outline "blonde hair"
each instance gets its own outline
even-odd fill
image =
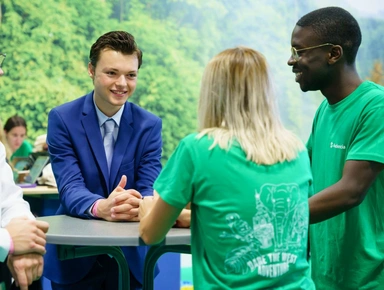
[[[299,151],[304,150],[304,146],[300,140],[283,126],[278,113],[271,87],[267,63],[262,54],[250,48],[244,47],[237,47],[232,49],[228,49],[220,53],[211,60],[204,71],[201,87],[198,111],[199,131],[197,138],[207,135],[215,140],[210,148],[211,149],[217,145],[221,148],[227,150],[231,147],[233,141],[237,140],[249,159],[258,164],[269,165],[285,161],[289,161],[297,157]]]

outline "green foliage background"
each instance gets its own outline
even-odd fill
[[[4,65],[5,77],[0,78],[0,118],[3,122],[9,117],[17,113],[25,118],[28,124],[28,136],[32,143],[36,136],[45,133],[47,126],[47,114],[51,108],[81,96],[93,89],[86,70],[88,61],[89,48],[100,35],[110,30],[125,30],[133,34],[144,54],[143,62],[136,91],[131,101],[163,118],[163,154],[165,162],[181,138],[196,129],[196,112],[200,81],[204,67],[211,57],[224,49],[238,45],[250,46],[262,52],[267,57],[274,77],[282,115],[284,123],[306,140],[315,110],[323,98],[319,93],[302,93],[294,80],[294,76],[286,63],[289,57],[291,32],[298,18],[311,10],[319,8],[317,1],[231,0],[82,0],[0,0],[0,51],[8,53]],[[367,78],[375,62],[384,60],[383,20],[363,18],[353,13],[360,22],[364,38],[358,58],[359,70],[363,78]]]

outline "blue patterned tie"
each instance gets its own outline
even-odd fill
[[[110,171],[111,163],[113,155],[114,145],[114,139],[113,135],[115,124],[114,120],[112,119],[108,119],[104,124],[104,140],[103,140],[106,156],[108,167],[109,173]]]

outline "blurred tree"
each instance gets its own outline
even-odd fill
[[[180,139],[196,129],[196,114],[200,80],[204,67],[213,56],[224,49],[240,45],[246,45],[262,52],[270,65],[281,112],[285,124],[305,140],[308,136],[313,115],[318,105],[325,98],[318,92],[302,93],[287,62],[290,55],[290,37],[297,20],[307,12],[319,7],[319,1],[239,0],[89,0],[0,0],[0,24],[1,50],[8,54],[4,67],[6,77],[0,78],[0,119],[4,120],[17,112],[28,120],[30,140],[45,132],[47,124],[47,112],[53,107],[83,95],[93,88],[87,73],[87,67],[89,48],[100,35],[110,30],[125,30],[133,34],[144,53],[144,62],[139,74],[138,87],[131,100],[163,118],[164,161],[166,161]],[[380,19],[359,18],[364,39],[358,55],[358,69],[363,79],[368,76],[375,60],[384,61],[383,44],[384,21]]]
[[[383,66],[381,62],[377,60],[374,64],[372,69],[370,77],[367,79],[371,80],[371,81],[381,85],[384,85],[384,77]]]
[[[51,108],[80,96],[90,89],[92,84],[86,71],[87,57],[91,40],[95,39],[111,21],[105,12],[111,9],[107,2],[96,0],[90,0],[86,2],[71,0],[3,0],[1,5],[3,13],[1,29],[2,50],[7,53],[7,57],[4,68],[6,76],[1,79],[0,117],[4,120],[16,113],[26,118],[29,129],[29,138],[33,141],[36,136],[46,132],[47,122],[47,114]]]
[[[196,116],[199,85],[203,68],[201,64],[192,58],[191,53],[199,49],[199,43],[193,41],[197,31],[189,28],[178,28],[173,20],[151,18],[148,8],[142,1],[134,0],[128,2],[125,11],[129,11],[128,15],[135,15],[123,18],[127,19],[119,23],[119,26],[133,34],[139,46],[143,51],[143,64],[138,76],[138,85],[131,101],[156,114],[163,119],[163,161],[166,162],[180,140],[188,134],[196,130]]]
[[[374,67],[377,60],[384,62],[384,39],[383,35],[384,29],[384,23],[383,19],[366,18],[358,19],[361,28],[362,34],[362,43],[359,50],[357,57],[357,66],[358,70],[362,77],[366,77],[370,75],[372,67]]]

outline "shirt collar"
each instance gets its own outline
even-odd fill
[[[105,121],[109,119],[113,119],[117,125],[119,127],[122,115],[125,105],[125,104],[120,108],[116,114],[111,117],[106,116],[97,106],[93,96],[93,102],[96,110],[97,116],[98,117],[99,127],[101,127],[104,123]]]

